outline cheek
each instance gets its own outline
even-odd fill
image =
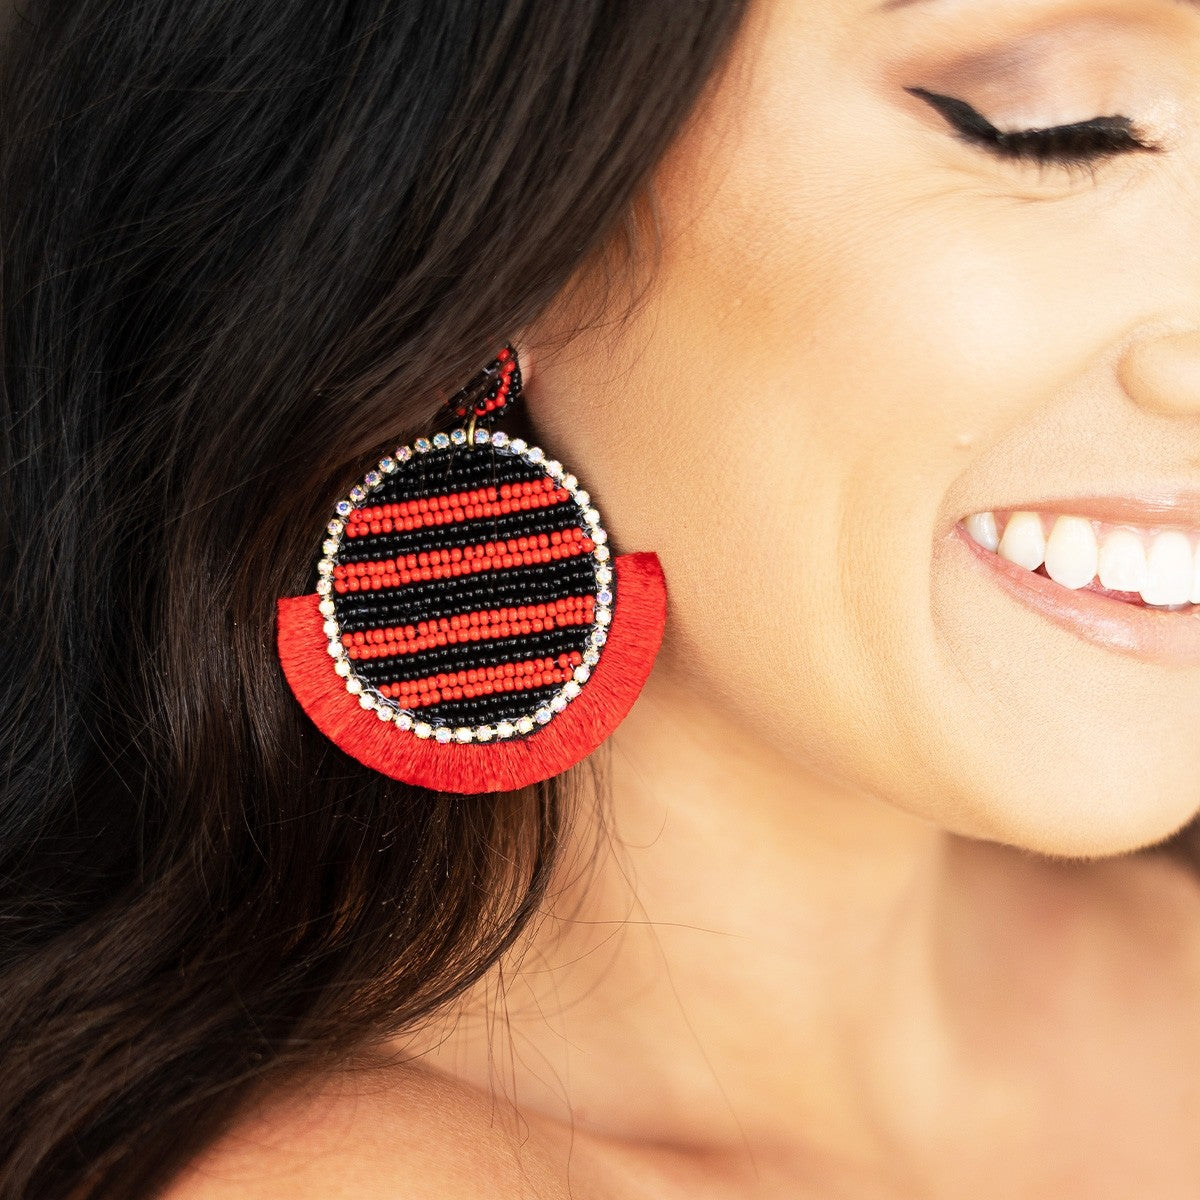
[[[715,357],[714,387],[696,389],[705,398],[697,442],[676,448],[662,465],[707,535],[676,624],[692,670],[702,663],[760,727],[774,727],[782,741],[819,745],[848,765],[898,692],[908,701],[929,691],[920,663],[930,655],[929,579],[932,543],[944,494],[968,462],[964,436],[986,439],[1021,421],[1071,365],[1070,341],[1049,319],[1050,295],[1034,254],[1014,256],[1004,231],[964,221],[952,202],[909,203],[888,183],[860,187],[849,163],[787,172],[749,147],[697,221],[681,220],[660,274],[652,346],[667,380]],[[715,621],[736,627],[736,635],[709,637]]]
[[[653,292],[653,325],[642,326],[636,372],[653,393],[643,410],[694,413],[690,435],[638,463],[641,475],[679,502],[674,512],[642,504],[645,544],[658,548],[674,590],[666,653],[672,668],[745,725],[811,767],[885,796],[964,832],[1063,845],[1073,829],[1034,831],[1045,816],[1028,811],[1030,771],[1065,795],[1079,782],[1065,776],[1053,704],[1038,709],[1038,754],[1011,753],[1012,715],[1027,702],[1019,670],[999,679],[986,653],[948,654],[936,581],[935,545],[960,515],[980,453],[1023,431],[1092,369],[1135,313],[1119,278],[1130,257],[1093,254],[1111,219],[1081,201],[1033,201],[1001,195],[926,164],[919,170],[896,149],[903,139],[871,136],[871,123],[887,124],[879,106],[788,97],[785,102],[749,106],[735,142],[691,148],[662,174],[662,211],[668,246]],[[956,616],[953,637],[978,649],[987,631]],[[813,116],[799,128],[778,114],[799,111]],[[1037,483],[1009,459],[1009,480]]]

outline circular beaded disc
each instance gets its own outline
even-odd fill
[[[416,440],[384,458],[337,505],[318,566],[317,590],[333,669],[361,705],[395,726],[397,735],[469,743],[521,737],[552,721],[581,691],[604,647],[614,604],[615,575],[600,515],[574,476],[540,450],[502,432],[456,429]]]

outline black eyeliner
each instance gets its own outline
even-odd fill
[[[993,140],[1004,135],[996,127],[969,105],[956,98],[939,94],[920,87],[905,87],[906,91],[924,100],[941,113],[957,128],[974,133],[982,140]]]
[[[992,146],[999,152],[1018,157],[1028,154],[1035,156],[1052,156],[1054,145],[1061,146],[1064,154],[1070,154],[1073,148],[1077,150],[1079,141],[1087,139],[1092,151],[1098,155],[1133,150],[1159,151],[1161,146],[1143,139],[1131,119],[1122,115],[1103,116],[1059,126],[1011,131],[1000,130],[964,101],[919,87],[905,87],[906,91],[924,100],[941,113],[965,139]]]

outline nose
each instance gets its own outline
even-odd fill
[[[1144,408],[1159,413],[1184,416],[1200,415],[1200,328],[1190,327],[1184,331],[1160,332],[1142,337],[1128,346],[1119,363],[1118,372],[1121,384],[1130,398]]]

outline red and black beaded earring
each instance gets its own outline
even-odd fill
[[[278,652],[289,685],[317,728],[353,757],[392,778],[435,789],[466,794],[520,787],[558,774],[593,751],[627,714],[649,674],[663,637],[667,592],[658,556],[648,551],[612,556],[598,510],[575,476],[534,446],[487,426],[522,398],[518,357],[510,344],[450,398],[440,414],[447,424],[466,417],[466,425],[419,438],[386,456],[338,503],[325,531],[313,593],[278,600]]]

